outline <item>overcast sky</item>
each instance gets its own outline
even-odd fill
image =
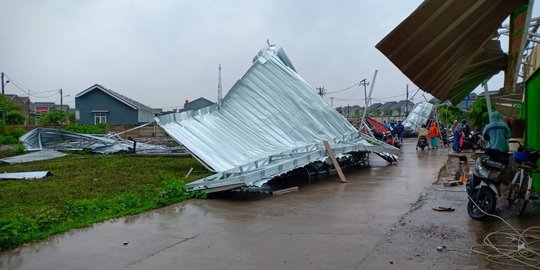
[[[421,0],[350,0],[306,1],[268,0],[222,1],[200,0],[186,1],[176,0],[162,1],[94,0],[82,1],[60,0],[55,1],[25,0],[20,1],[0,0],[1,17],[0,70],[16,82],[23,90],[10,83],[6,85],[6,93],[24,95],[24,90],[31,90],[31,100],[60,102],[60,95],[54,91],[42,92],[62,88],[66,96],[63,101],[73,107],[76,94],[97,83],[154,108],[181,108],[185,99],[192,100],[202,96],[214,102],[217,97],[218,63],[222,64],[222,78],[224,94],[247,71],[253,58],[266,44],[266,40],[283,48],[302,77],[313,87],[324,86],[329,91],[341,90],[363,79],[371,81],[375,69],[379,70],[373,94],[375,101],[404,99],[406,84],[413,93],[417,88],[387,58],[374,47],[378,42],[421,4]],[[363,104],[363,88],[357,87],[350,90],[330,95],[335,97],[333,105]],[[424,98],[417,94],[416,102]],[[489,85],[498,89],[501,85]]]

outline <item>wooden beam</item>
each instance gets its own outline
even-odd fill
[[[330,145],[329,144],[327,139],[324,139],[323,142],[325,146],[327,153],[330,158],[331,159],[334,166],[335,167],[341,182],[344,183],[346,183],[347,182],[345,177],[338,162],[332,149]]]

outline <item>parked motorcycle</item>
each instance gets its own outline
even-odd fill
[[[417,143],[417,145],[416,149],[418,149],[418,147],[420,147],[422,151],[428,146],[427,139],[427,137],[425,136],[419,136]],[[429,150],[429,147],[428,148]]]
[[[389,144],[395,146],[393,147],[399,148],[401,147],[401,143],[397,135],[390,131],[384,133],[383,138],[382,140]]]
[[[467,179],[466,188],[469,199],[467,206],[467,211],[470,217],[476,220],[484,219],[487,215],[487,213],[491,214],[495,212],[497,199],[497,196],[501,196],[500,188],[501,180],[501,173],[508,163],[508,158],[503,152],[493,149],[485,149],[485,153],[476,159],[472,175]],[[486,135],[486,141],[489,141],[489,136]]]

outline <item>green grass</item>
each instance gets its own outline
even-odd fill
[[[44,239],[51,235],[71,229],[85,226],[104,220],[137,213],[182,201],[194,197],[203,197],[203,194],[187,192],[184,184],[211,174],[202,165],[192,158],[170,157],[141,157],[126,155],[81,155],[71,154],[65,157],[53,160],[20,165],[11,165],[0,167],[1,171],[23,171],[46,170],[54,175],[38,180],[0,180],[0,250],[10,249],[26,243]],[[187,179],[183,178],[191,167],[195,169]]]

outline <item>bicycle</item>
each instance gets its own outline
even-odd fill
[[[510,141],[510,143],[519,143],[519,149],[513,153],[514,161],[520,164],[519,165],[514,175],[509,191],[508,198],[509,206],[511,206],[514,201],[517,201],[517,209],[516,213],[518,216],[523,214],[532,193],[532,173],[535,172],[540,173],[540,170],[538,169],[536,164],[540,156],[540,152],[523,146],[517,141]]]

